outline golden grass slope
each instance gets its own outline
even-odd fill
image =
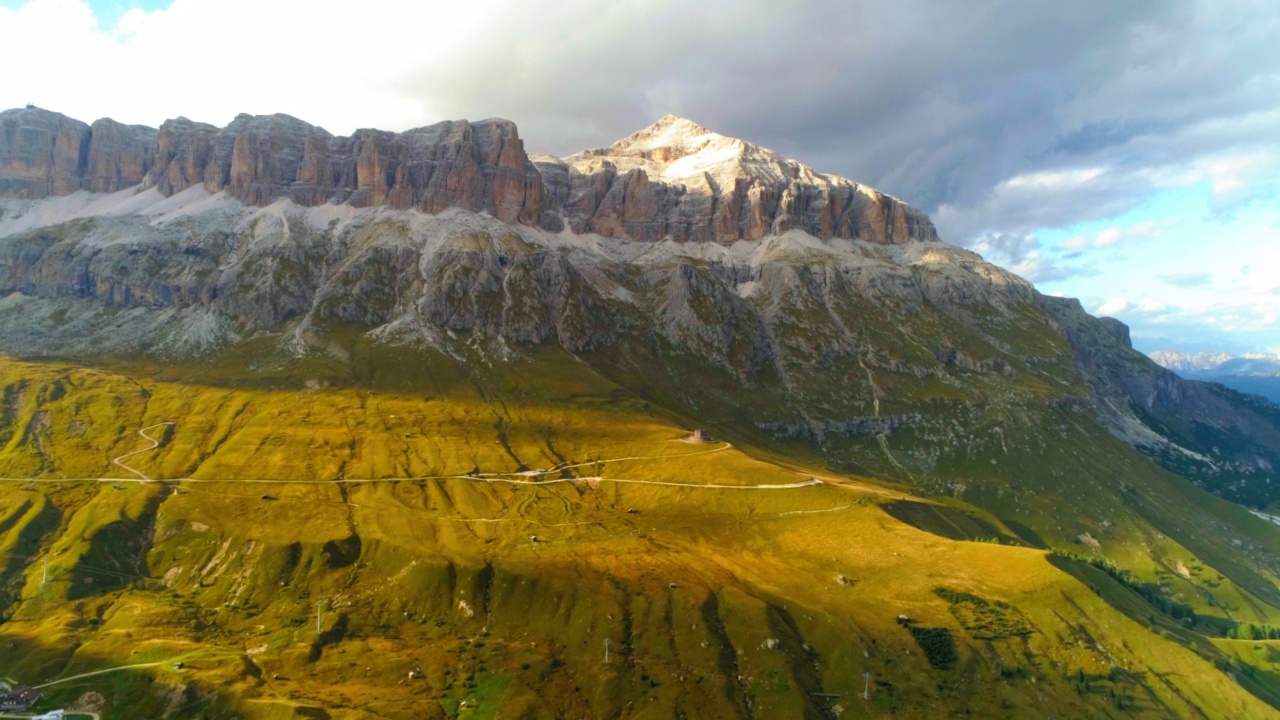
[[[275,389],[183,382],[181,368],[161,375],[3,360],[4,412],[0,482],[0,614],[0,676],[38,684],[111,668],[144,665],[49,685],[45,706],[60,706],[98,692],[103,717],[389,718],[624,717],[638,718],[1101,717],[1268,718],[1277,713],[1196,651],[1146,628],[1032,548],[949,540],[904,524],[880,508],[903,494],[879,484],[773,464],[731,446],[682,444],[689,427],[560,357],[532,357],[511,372],[465,373],[439,361],[425,385]],[[1024,636],[982,640],[964,628],[938,586],[1013,607],[1033,630]],[[951,633],[957,659],[937,669],[897,616]],[[176,422],[155,450],[123,461],[158,482],[135,482],[111,460],[148,445],[137,430],[166,421]]]

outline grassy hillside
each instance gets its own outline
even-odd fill
[[[1006,437],[1007,450],[943,458],[967,486],[909,495],[910,477],[845,475],[812,449],[758,442],[731,421],[709,429],[733,443],[684,444],[695,420],[631,393],[560,351],[454,345],[439,353],[378,348],[338,335],[333,353],[289,364],[253,345],[195,365],[120,363],[110,368],[0,360],[0,568],[0,677],[46,686],[42,708],[80,703],[105,717],[385,718],[632,717],[638,718],[1103,717],[1267,718],[1280,712],[1280,671],[1269,643],[1225,637],[1239,624],[1280,625],[1273,559],[1280,548],[1274,528],[1164,472],[1066,409],[1059,440],[1037,444]],[[928,440],[894,435],[894,449]]]

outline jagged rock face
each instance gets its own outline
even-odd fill
[[[210,159],[214,139],[218,133],[218,129],[209,124],[192,122],[184,117],[163,123],[158,131],[155,152],[155,164],[147,176],[147,183],[156,187],[165,195],[170,195],[181,190],[204,182],[205,175],[210,166]]]
[[[759,146],[713,133],[687,120],[668,115],[655,124],[607,148],[586,151],[562,160],[538,158],[553,212],[558,210],[573,231],[653,241],[669,237],[678,241],[714,241],[724,243],[755,239],[797,228],[819,238],[854,238],[881,244],[937,239],[928,217],[898,200],[843,178],[818,174],[805,166]]]
[[[111,193],[140,184],[154,164],[156,130],[140,125],[125,125],[105,118],[94,122],[89,131],[87,157],[81,187],[93,193]]]
[[[305,206],[344,202],[360,207],[380,205],[436,213],[452,207],[491,214],[506,223],[539,224],[543,184],[528,158],[513,123],[503,120],[446,122],[398,134],[364,129],[349,137],[335,137],[322,129],[286,115],[258,116],[240,115],[224,129],[180,119],[167,122],[160,128],[156,163],[147,180],[168,196],[200,183],[211,192],[224,191],[250,205],[266,205],[283,197]]]
[[[250,204],[266,205],[281,197],[289,197],[303,204],[320,204],[327,200],[334,190],[332,183],[325,186],[313,186],[301,181],[299,173],[309,149],[326,148],[332,136],[322,129],[286,115],[254,116],[243,114],[223,129],[182,118],[166,121],[158,132],[155,165],[144,180],[168,196],[200,184],[213,193],[226,190],[230,195]]]
[[[157,131],[143,126],[127,126],[105,118],[88,125],[60,114],[36,108],[27,108],[0,112],[0,194],[31,199],[65,195],[81,190],[99,193],[115,192],[142,183],[153,164]]]
[[[1030,301],[1030,286],[1004,273],[991,283],[978,256],[938,243],[923,243],[879,257],[854,240],[832,248],[798,231],[748,242],[756,248],[702,261],[695,259],[719,243],[692,243],[688,250],[635,262],[624,242],[593,252],[545,231],[482,217],[454,218],[368,207],[362,210],[330,204],[310,210],[297,205],[256,209],[233,201],[223,215],[206,209],[192,214],[162,197],[158,183],[151,202],[176,213],[153,221],[136,194],[120,193],[121,206],[142,208],[141,214],[122,216],[105,205],[100,214],[0,238],[0,295],[16,293],[35,298],[88,300],[114,308],[155,310],[194,306],[216,313],[243,335],[276,330],[301,318],[334,319],[375,328],[404,320],[450,331],[475,331],[523,344],[558,342],[574,352],[604,347],[634,328],[736,370],[745,380],[778,362],[780,353],[803,365],[830,363],[864,352],[852,331],[823,319],[823,341],[774,340],[800,309],[838,307],[855,297],[943,307]],[[214,129],[176,120],[160,130],[154,177],[175,182],[193,182],[199,158],[217,158],[221,144]],[[241,174],[268,178],[281,163],[304,165],[303,155],[276,154],[274,165],[252,149],[291,135],[243,132],[237,137],[225,178],[247,193],[265,192],[272,183],[240,180]],[[441,128],[416,146],[446,147],[476,133],[458,126]],[[200,203],[212,189],[206,181],[184,190],[184,202]],[[372,144],[400,142],[394,137],[367,133],[343,142]],[[324,140],[321,133],[292,134],[298,148]],[[913,264],[933,269],[924,282],[911,269]],[[939,344],[928,357],[929,363],[948,346]],[[469,192],[464,183],[440,191]],[[340,215],[342,228],[328,227]],[[501,159],[500,141],[491,150]]]
[[[287,115],[256,116],[240,115],[224,129],[182,118],[166,121],[159,130],[102,119],[89,126],[56,113],[29,107],[0,113],[0,195],[31,199],[70,194],[79,190],[108,193],[144,183],[169,196],[200,184],[213,193],[223,191],[249,205],[266,205],[283,197],[308,207],[329,202],[439,212],[452,207],[491,214],[505,223],[541,224],[543,181],[525,152],[514,124],[503,120],[445,122],[399,134],[365,129],[350,137],[335,137],[324,130]]]
[[[761,147],[713,133],[689,121],[671,116],[607,148],[587,151],[565,159],[529,158],[514,124],[506,120],[452,121],[398,133],[364,129],[342,138],[288,115],[239,116],[223,129],[182,118],[166,121],[158,131],[102,119],[90,126],[42,109],[4,112],[0,137],[0,193],[32,199],[81,191],[114,192],[141,183],[169,196],[198,185],[260,207],[284,197],[305,207],[333,203],[438,213],[450,208],[489,213],[502,222],[644,241],[719,242],[754,240],[799,229],[821,239],[842,238],[889,244],[938,239],[928,217],[898,200],[848,180],[822,174]]]
[[[82,188],[82,154],[89,137],[89,126],[60,114],[33,108],[7,110],[0,114],[0,194],[26,198],[39,198],[69,194]]]

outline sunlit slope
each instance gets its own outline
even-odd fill
[[[9,676],[46,678],[137,661],[184,659],[189,668],[148,671],[203,711],[259,699],[327,708],[334,717],[415,717],[425,698],[450,716],[464,699],[483,711],[530,709],[539,717],[571,710],[594,716],[672,717],[680,707],[688,717],[825,717],[830,710],[811,693],[830,693],[853,716],[936,717],[941,708],[1041,718],[1037,697],[1053,696],[1065,716],[1092,717],[1112,709],[1142,716],[1196,716],[1188,701],[1215,717],[1267,717],[1271,711],[1197,656],[1124,618],[1033,550],[946,541],[894,522],[844,488],[811,488],[787,499],[741,493],[712,512],[698,507],[696,492],[631,487],[614,497],[535,489],[494,490],[455,482],[410,491],[361,487],[344,502],[337,492],[284,496],[267,510],[232,487],[165,498],[152,519],[145,515],[147,487],[103,493],[74,512],[78,516],[129,517],[130,505],[142,499],[137,523],[153,524],[155,541],[141,565],[118,564],[90,548],[77,568],[55,567],[48,586],[29,570],[23,599],[2,633],[21,650],[3,670]],[[1014,606],[1031,634],[978,640],[981,629],[966,630],[934,588],[945,587]],[[902,612],[926,626],[950,628],[959,656],[944,669],[932,669],[920,646],[894,620]],[[157,688],[121,688],[120,706],[160,701]],[[150,575],[117,589],[107,567]],[[873,672],[873,697],[859,701],[863,672]],[[70,699],[101,682],[73,681],[64,691]],[[451,503],[452,513],[430,512],[431,497]],[[325,601],[320,634],[314,626],[316,600]],[[64,539],[52,552],[78,550]],[[613,501],[641,509],[628,516]],[[611,662],[604,663],[605,639],[611,640]]]
[[[230,358],[215,366],[107,370],[5,361],[0,372],[6,394],[0,491],[1,675],[34,684],[125,665],[148,665],[48,686],[49,707],[101,693],[103,717],[894,717],[1065,717],[1273,717],[1277,711],[1259,698],[1275,685],[1265,656],[1236,640],[1203,640],[1098,571],[1032,547],[948,539],[983,536],[1017,543],[1020,529],[958,500],[934,506],[880,483],[770,462],[726,443],[681,443],[691,426],[599,378],[567,356],[551,353],[494,359],[391,353],[373,381],[355,359],[295,370],[295,388],[248,387]],[[1275,609],[1168,538],[1153,538],[1197,580],[1214,582],[1262,623]],[[1134,548],[1134,564],[1150,562],[1144,547],[1119,531],[1107,548]],[[218,386],[185,381],[194,375],[222,378]]]

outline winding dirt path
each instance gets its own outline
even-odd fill
[[[512,478],[490,477],[474,477],[462,476],[454,479],[472,480],[477,482],[540,486],[567,483],[596,482],[609,482],[619,484],[633,484],[688,488],[721,489],[754,490],[786,490],[825,484],[820,480],[813,478],[795,483],[743,485],[736,484],[692,483],[601,477],[599,476],[545,480],[521,480]]]
[[[176,422],[166,421],[140,429],[137,434],[152,444],[148,447],[126,453],[111,461],[137,478],[0,478],[0,482],[116,482],[125,481],[143,483],[164,482],[228,484],[314,485],[394,483],[433,480],[461,480],[473,482],[533,486],[545,486],[569,483],[612,483],[698,489],[747,490],[788,490],[827,484],[827,481],[814,477],[793,483],[748,485],[720,483],[694,483],[593,476],[567,478],[541,479],[543,475],[573,468],[624,462],[663,460],[718,453],[732,449],[732,443],[724,442],[714,449],[667,455],[631,456],[593,460],[569,464],[559,464],[549,469],[515,472],[380,478],[341,478],[334,480],[283,480],[242,478],[231,480],[196,478],[170,478],[154,479],[122,461],[135,455],[155,450],[161,443],[147,432],[166,425],[175,426]]]
[[[129,472],[137,476],[140,482],[151,482],[152,479],[140,471],[122,462],[125,458],[142,453],[152,451],[159,447],[160,443],[158,439],[147,434],[148,429],[149,430],[167,425],[172,426],[177,424],[172,421],[165,421],[140,429],[137,433],[147,441],[151,442],[151,446],[124,454],[113,459],[112,463]]]

